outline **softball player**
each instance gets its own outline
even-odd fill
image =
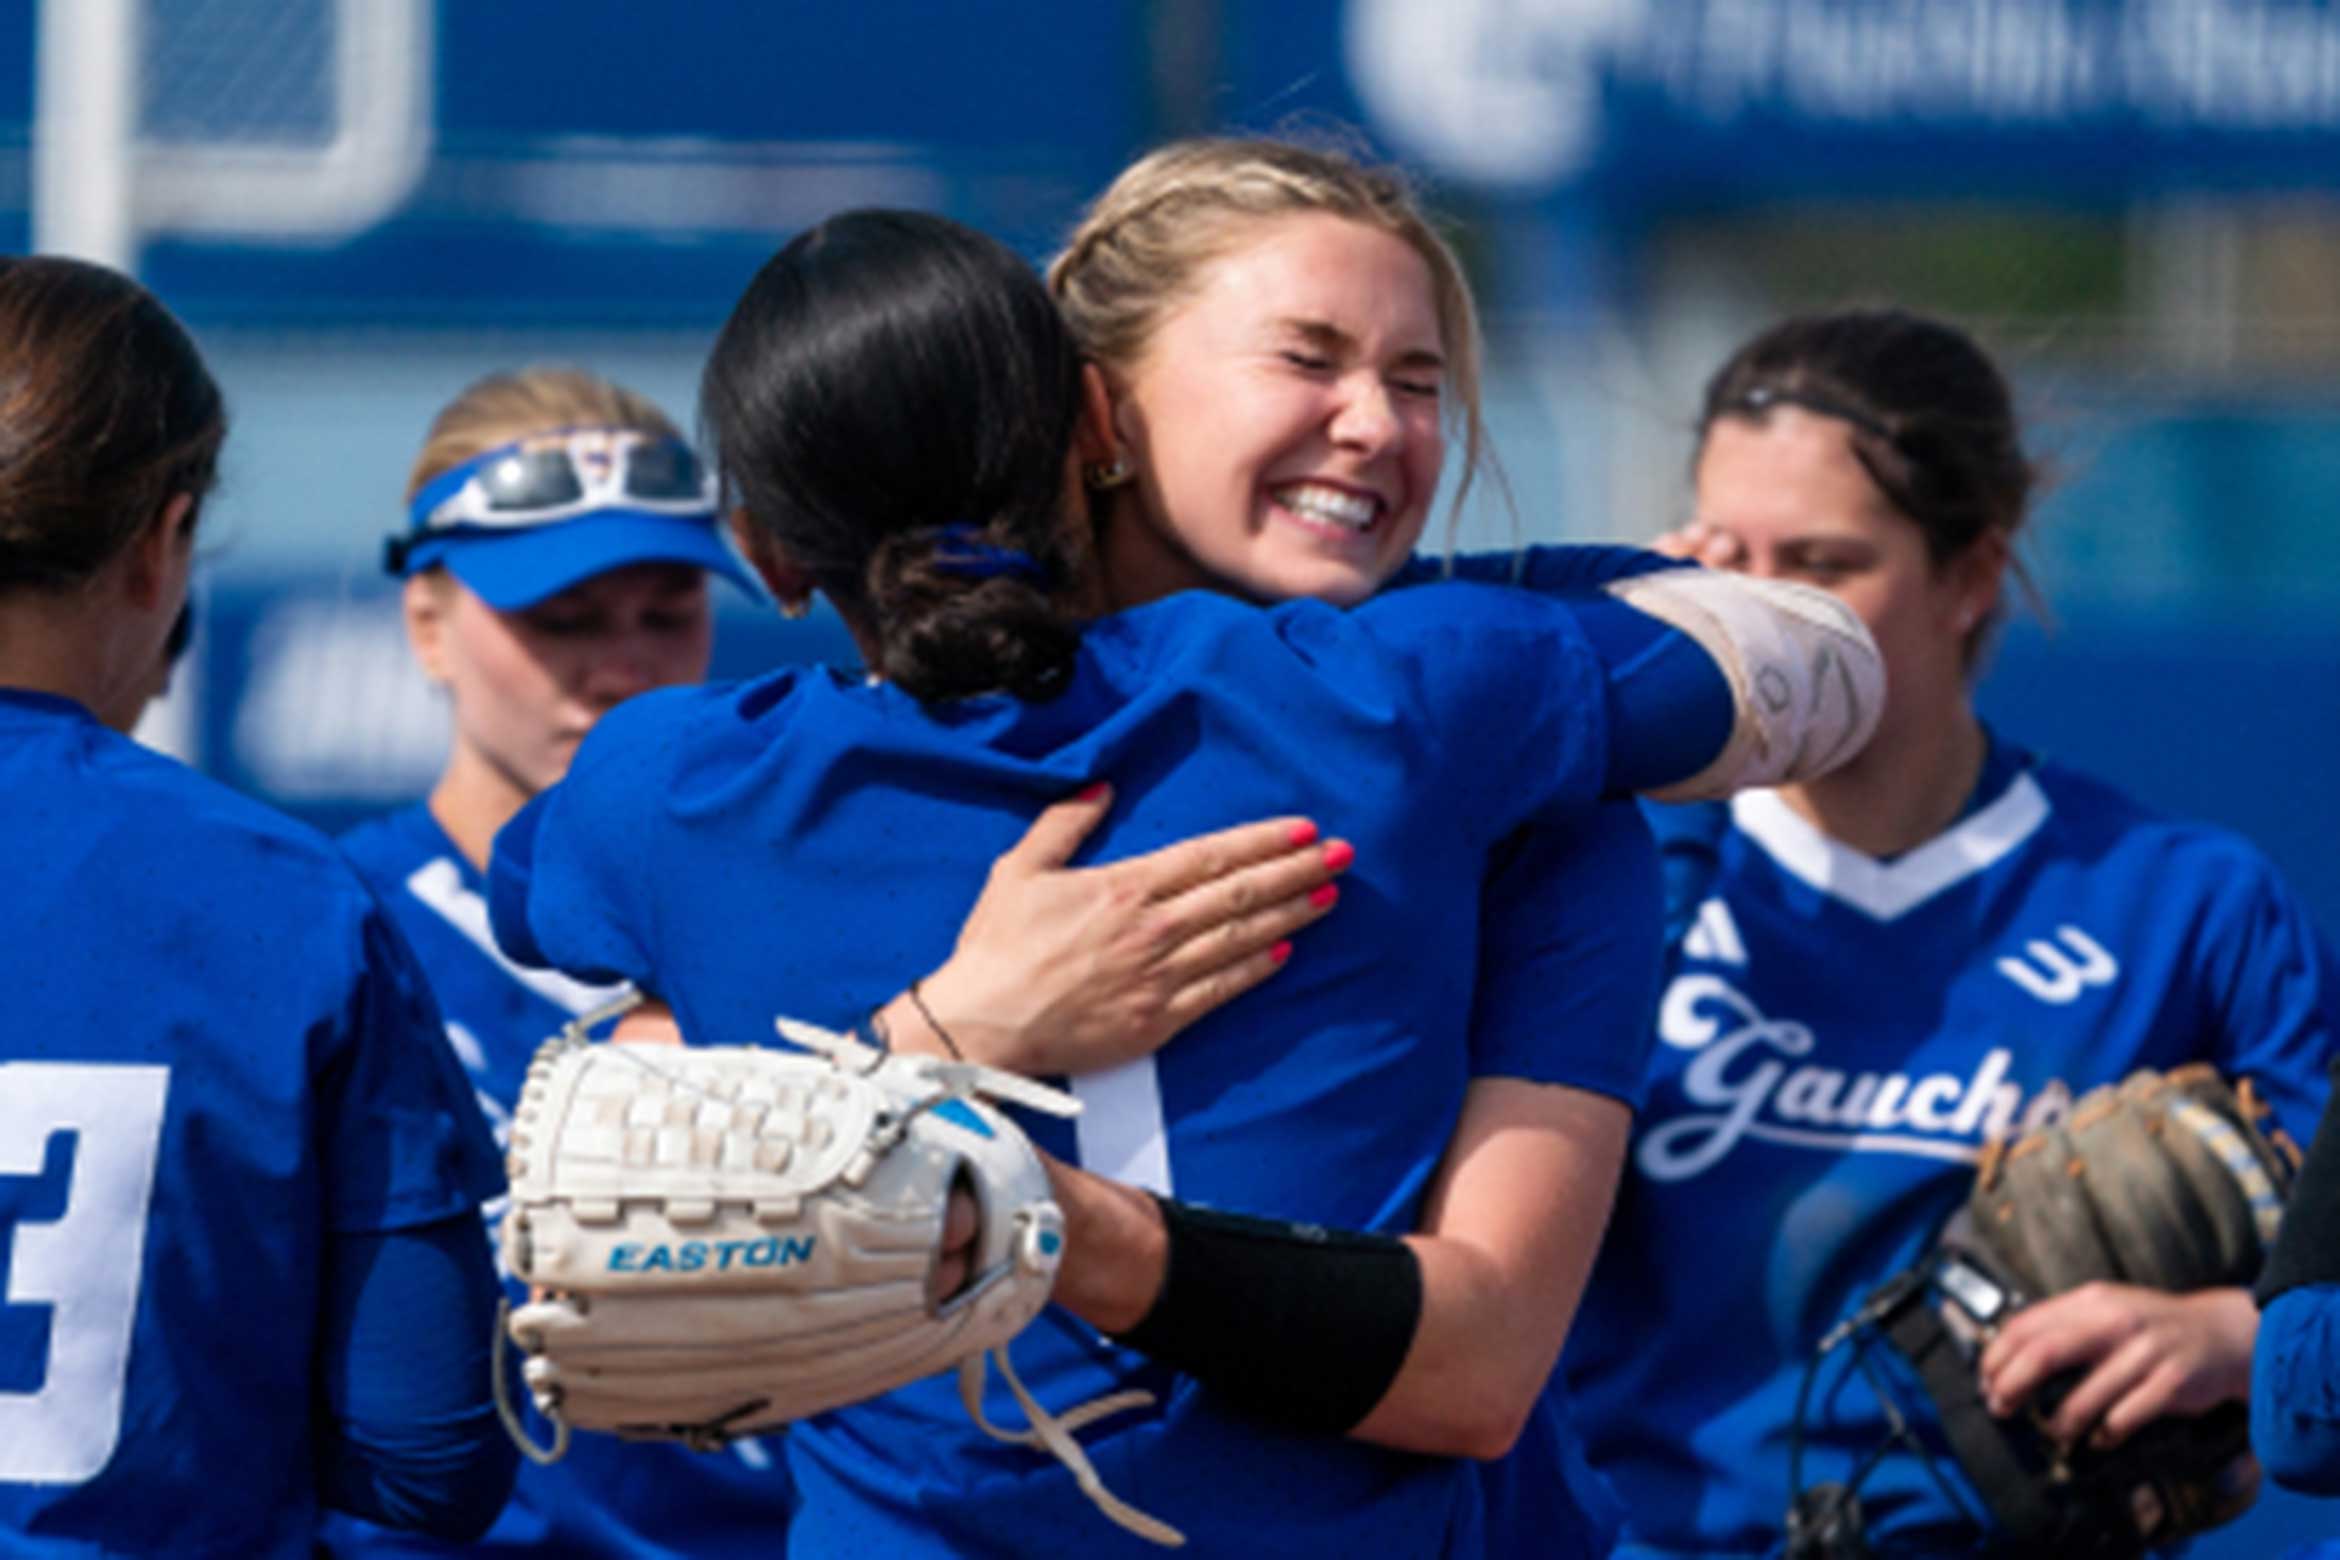
[[[389,567],[405,579],[404,615],[416,659],[449,696],[453,728],[448,763],[428,799],[356,828],[341,843],[420,956],[445,1017],[445,1034],[501,1144],[528,1061],[545,1036],[615,993],[510,963],[488,932],[480,871],[494,833],[528,797],[560,777],[584,732],[619,701],[650,688],[702,679],[712,646],[711,575],[754,589],[717,533],[709,489],[697,459],[668,419],[647,399],[578,369],[538,368],[479,379],[437,414],[409,480],[410,524],[388,546]],[[346,1555],[438,1553],[622,1556],[763,1554],[787,1514],[788,1481],[774,1449],[750,1441],[720,1456],[595,1440],[555,1467],[523,1466],[513,1497],[487,1535],[458,1547],[348,1519],[328,1528],[328,1549]]]
[[[0,1087],[0,1552],[309,1556],[324,1507],[459,1540],[484,1528],[508,1490],[513,1460],[489,1402],[486,1346],[495,1290],[476,1210],[501,1184],[494,1148],[443,1045],[423,976],[378,904],[326,841],[124,737],[163,678],[184,602],[198,514],[226,428],[219,393],[182,329],[134,282],[94,266],[47,258],[0,260],[0,378],[9,383],[0,506],[0,780],[11,802],[1,832],[0,973],[13,1005]]]
[[[1708,816],[1669,819],[1664,832],[1687,894],[1657,1023],[1657,1055],[1611,1233],[1565,1358],[1596,1458],[1629,1507],[1626,1554],[1761,1553],[1778,1546],[1798,1444],[1806,1483],[1855,1484],[1871,1542],[1891,1552],[1956,1552],[1978,1536],[1960,1509],[1983,1510],[1947,1455],[1890,1457],[1859,1471],[1888,1441],[1887,1408],[1839,1354],[1814,1379],[1806,1414],[1795,1403],[1817,1340],[1921,1252],[1970,1184],[1977,1148],[1990,1135],[2049,1117],[2089,1086],[2198,1059],[2252,1079],[2295,1135],[2313,1121],[2336,1028],[2330,955],[2297,901],[2260,854],[2231,834],[2154,817],[2116,792],[1992,733],[1975,717],[1970,677],[1994,618],[2032,482],[2001,375],[1968,338],[1941,323],[1887,310],[1793,319],[1752,340],[1713,377],[1704,402],[1694,522],[1677,542],[1709,563],[1822,584],[1861,613],[1885,654],[1893,697],[1874,739],[1847,766],[1814,783],[1746,794]],[[1995,1413],[2019,1412],[2045,1380],[2069,1369],[2082,1377],[2048,1419],[2059,1438],[2117,1440],[2163,1414],[2191,1414],[2244,1392],[2256,1313],[2241,1289],[2184,1295],[2093,1285],[2019,1311],[1981,1355],[1982,1385]]]
[[[1281,976],[1094,1093],[1077,1129],[1036,1128],[1045,1148],[1173,1193],[1171,1213],[1127,1185],[1064,1168],[1057,1183],[1071,1231],[1059,1305],[1017,1341],[1016,1365],[1042,1402],[1061,1407],[1128,1384],[1152,1388],[1161,1405],[1084,1432],[1115,1492],[1185,1528],[1199,1553],[1503,1553],[1471,1455],[1505,1451],[1539,1403],[1511,1347],[1549,1355],[1578,1270],[1567,1250],[1605,1206],[1626,1107],[1579,1089],[1530,1090],[1576,1065],[1565,1043],[1519,1033],[1499,1056],[1468,1030],[1479,895],[1492,850],[1532,814],[1593,806],[1607,777],[1601,669],[1569,614],[1523,594],[1462,587],[1400,593],[1348,614],[1308,602],[1269,613],[1193,592],[1081,627],[1085,517],[1062,509],[1080,371],[1051,304],[1014,255],[938,219],[868,213],[829,221],[785,249],[743,298],[710,363],[703,398],[743,504],[751,555],[781,600],[815,585],[837,602],[880,683],[789,671],[732,689],[654,695],[617,710],[588,741],[568,779],[527,808],[499,840],[490,897],[505,946],[594,978],[635,978],[672,1002],[686,1031],[742,1033],[780,1011],[839,1026],[856,1020],[949,946],[969,881],[1040,803],[1094,777],[1112,776],[1124,798],[1097,836],[1106,860],[1275,806],[1338,821],[1355,849],[1338,922]],[[787,1441],[801,1500],[789,1537],[795,1553],[1121,1553],[1139,1544],[1101,1522],[1060,1467],[975,1432],[945,1384],[929,1383],[795,1427]],[[1225,1295],[1163,1295],[1164,1243],[1190,1278],[1271,1271],[1251,1298],[1305,1297],[1281,1317]],[[1188,1199],[1366,1233],[1338,1242],[1198,1213]],[[1655,886],[1631,876],[1588,886],[1630,920]],[[1439,1176],[1456,1123],[1485,1150]],[[1519,1081],[1518,1093],[1472,1089],[1482,1072]],[[1180,1245],[1247,1255],[1178,1261]],[[1133,1336],[1176,1370],[1095,1330]],[[1563,1553],[1585,1533],[1544,1534]]]
[[[410,525],[388,546],[416,659],[450,696],[454,735],[446,768],[427,799],[356,829],[342,843],[422,956],[446,1016],[446,1033],[501,1141],[529,1060],[544,1037],[617,992],[510,962],[493,943],[481,888],[490,840],[524,802],[565,773],[578,742],[614,705],[650,688],[700,681],[711,650],[710,575],[754,590],[716,531],[712,492],[696,457],[662,413],[643,397],[580,370],[541,368],[480,379],[437,415],[409,481]],[[1084,799],[1060,806],[1004,863],[956,958],[928,978],[939,1000],[1013,992],[1016,1020],[1066,1043],[1075,995],[1152,1034],[1274,972],[1269,950],[1328,908],[1311,898],[1331,873],[1289,846],[1287,821],[1241,829],[1135,863],[1120,878],[1056,870],[1101,808]],[[557,1466],[524,1466],[514,1497],[491,1533],[462,1552],[630,1556],[768,1552],[787,1513],[787,1473],[773,1445],[746,1441],[717,1456],[589,1437]],[[1134,969],[1101,944],[1090,899],[1125,889],[1182,918],[1181,941],[1207,946]],[[347,1521],[328,1534],[334,1551],[349,1554],[434,1552],[425,1540]]]
[[[1451,571],[1412,555],[1443,472],[1448,424],[1463,435],[1458,501],[1472,486],[1482,452],[1474,308],[1465,274],[1394,170],[1362,166],[1339,153],[1269,140],[1203,139],[1172,143],[1133,165],[1096,199],[1047,274],[1091,368],[1091,394],[1113,442],[1096,508],[1111,597],[1126,605],[1197,587],[1257,600],[1359,601],[1390,584],[1425,584]],[[1541,1052],[1540,1071],[1511,1077],[1494,1064],[1472,1086],[1490,1097],[1556,1083],[1631,1105],[1639,1100],[1655,985],[1624,974],[1651,968],[1642,927],[1588,883],[1633,882],[1651,847],[1628,805],[1521,832],[1485,885],[1472,1030],[1492,1062],[1513,1049]],[[1638,549],[1542,548],[1456,561],[1452,573],[1566,597],[1606,667],[1614,794],[1667,785],[1704,768],[1706,785],[1727,790],[1730,766],[1715,759],[1733,720],[1728,690],[1701,648],[1660,620],[1601,593],[1602,585],[1665,565]],[[1587,1469],[1556,1379],[1531,1410],[1519,1406],[1551,1372],[1531,1351],[1501,1394],[1527,1426],[1511,1456],[1476,1465],[1488,1499],[1515,1544],[1553,1555],[1567,1533],[1598,1554],[1615,1504]],[[1556,1348],[1567,1310],[1555,1307],[1541,1335]],[[1463,1140],[1451,1163],[1464,1170],[1474,1145]]]

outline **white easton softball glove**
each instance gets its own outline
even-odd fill
[[[1079,1104],[1057,1090],[980,1066],[893,1054],[784,1018],[779,1032],[802,1049],[584,1044],[575,1028],[540,1048],[524,1084],[511,1135],[511,1207],[501,1231],[508,1268],[535,1296],[509,1316],[508,1336],[526,1352],[523,1379],[556,1433],[550,1450],[535,1446],[509,1412],[506,1421],[528,1455],[547,1462],[563,1454],[571,1427],[681,1442],[700,1448],[873,1397],[956,1365],[969,1413],[987,1434],[1054,1452],[1108,1516],[1148,1538],[1177,1544],[1179,1534],[1107,1493],[1069,1432],[1151,1396],[1124,1392],[1054,1417],[1035,1403],[1008,1366],[1004,1346],[1046,1305],[1063,1248],[1063,1219],[1026,1135],[982,1095],[1068,1116]],[[953,1186],[972,1192],[981,1220],[968,1283],[938,1304],[928,1298]],[[989,1350],[1033,1427],[1003,1432],[983,1418],[980,1386]]]

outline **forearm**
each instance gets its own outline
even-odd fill
[[[1160,1295],[1167,1272],[1168,1236],[1161,1209],[1147,1192],[1105,1179],[1042,1153],[1054,1197],[1066,1220],[1066,1250],[1052,1299],[1103,1333],[1118,1334],[1137,1326]]]
[[[1425,1213],[1422,1232],[1407,1238],[1423,1268],[1424,1304],[1413,1344],[1384,1397],[1351,1434],[1378,1444],[1435,1454],[1494,1457],[1508,1452],[1550,1378],[1592,1270],[1618,1181],[1631,1113],[1613,1098],[1561,1087],[1498,1079],[1477,1085]]]
[[[1414,1235],[1406,1240],[1419,1261],[1424,1291],[1422,1313],[1404,1363],[1375,1408],[1349,1432],[1354,1438],[1397,1449],[1428,1454],[1493,1459],[1509,1453],[1555,1365],[1583,1288],[1584,1272],[1578,1272],[1557,1315],[1530,1306],[1527,1293],[1504,1266],[1460,1242]]]
[[[1419,1233],[1397,1240],[1168,1206],[1143,1193],[1051,1161],[1048,1168],[1068,1229],[1056,1300],[1093,1325],[1187,1373],[1243,1411],[1303,1430],[1346,1434],[1377,1444],[1434,1455],[1496,1457],[1509,1450],[1548,1379],[1585,1283],[1613,1193],[1628,1114],[1617,1102],[1578,1091],[1509,1081],[1476,1087]]]

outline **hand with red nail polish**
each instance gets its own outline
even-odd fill
[[[1097,783],[1044,812],[1019,844],[997,860],[950,960],[919,984],[932,1020],[903,996],[879,1014],[897,1048],[940,1055],[950,1048],[932,1028],[938,1022],[968,1059],[1031,1074],[1084,1073],[1151,1053],[1192,1022],[1267,979],[1291,958],[1293,936],[1334,908],[1340,895],[1331,880],[1352,863],[1356,851],[1344,840],[1325,841],[1313,819],[1283,818],[1230,828],[1097,868],[1069,866],[1080,845],[1114,805],[1110,786]]]

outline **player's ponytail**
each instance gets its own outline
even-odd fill
[[[984,527],[962,522],[890,538],[878,547],[865,574],[874,617],[886,626],[879,674],[926,699],[954,698],[999,689],[1031,700],[1059,693],[1078,646],[1081,628],[1057,603],[1067,567],[1048,533],[1056,529],[1051,515],[1045,527],[1019,524],[1013,519]]]
[[[1080,402],[1079,356],[1043,285],[1021,258],[977,232],[931,214],[870,209],[833,217],[789,243],[759,272],[720,333],[701,383],[708,442],[754,549],[760,541],[810,578],[872,645],[872,670],[924,700],[957,698],[991,690],[1041,698],[1061,688],[1080,640],[1079,604],[1091,571],[1080,528],[1066,521],[1067,465]]]
[[[70,587],[96,573],[182,492],[200,499],[210,489],[227,425],[223,397],[183,327],[152,295],[127,276],[90,263],[42,256],[0,259],[0,591]]]

